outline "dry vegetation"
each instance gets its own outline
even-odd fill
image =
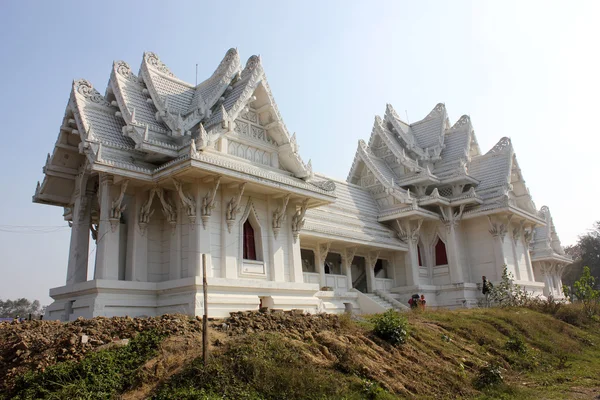
[[[345,316],[306,316],[291,314],[236,313],[227,321],[213,321],[210,332],[211,356],[208,365],[202,365],[200,323],[182,316],[163,317],[168,329],[161,327],[161,319],[101,319],[104,329],[110,330],[111,322],[136,327],[126,331],[129,337],[136,337],[127,346],[99,351],[87,351],[85,356],[66,361],[55,360],[36,372],[34,363],[19,363],[20,378],[7,380],[6,398],[73,398],[74,392],[78,398],[235,399],[312,399],[471,398],[594,398],[600,395],[600,323],[579,318],[577,306],[563,306],[549,314],[523,308],[506,308],[412,313],[408,315],[408,336],[405,343],[394,346],[375,335],[370,320],[353,320]],[[73,332],[73,327],[96,322],[80,321],[56,326],[49,322],[17,327],[8,324],[0,325],[0,343],[4,344],[7,338],[52,329]],[[70,341],[57,341],[53,352],[71,354]],[[2,354],[1,369],[9,371],[14,363]],[[62,378],[60,385],[52,386],[49,376]],[[494,381],[496,371],[504,381]],[[34,371],[23,375],[24,366]],[[111,331],[105,338],[120,336]],[[94,370],[93,380],[87,373]]]

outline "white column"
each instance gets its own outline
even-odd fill
[[[89,242],[91,218],[91,204],[93,193],[86,191],[87,181],[87,176],[77,176],[78,181],[75,194],[75,200],[72,212],[72,220],[70,244],[67,273],[66,284],[69,285],[76,283],[87,281],[87,273],[89,249]]]
[[[289,221],[284,221],[279,229],[279,232],[276,233],[273,227],[274,212],[278,211],[277,199],[274,200],[270,198],[267,201],[268,226],[266,227],[270,243],[269,246],[271,252],[270,257],[270,277],[272,281],[281,282],[285,281],[284,268],[284,246],[285,242],[284,238]]]
[[[147,203],[149,196],[149,191],[140,191],[135,194],[135,198],[129,211],[130,215],[128,226],[128,236],[132,240],[128,241],[127,262],[127,269],[126,280],[142,282],[147,282],[148,278],[147,272],[148,246],[148,240],[146,232],[146,227],[144,224],[140,225],[140,210],[143,204]]]
[[[95,279],[118,280],[119,253],[120,235],[120,229],[112,230],[110,218],[113,198],[117,196],[113,189],[113,177],[108,175],[102,175],[100,178],[99,195],[100,199],[100,218],[98,231],[96,264],[95,273]]]
[[[531,237],[528,233],[526,237],[526,232],[523,232],[523,236],[522,241],[524,248],[525,257],[526,261],[527,269],[528,276],[530,281],[535,281],[535,277],[534,274],[533,269],[530,252],[529,245]]]
[[[226,191],[222,186],[221,193],[221,214],[217,217],[221,219],[222,239],[222,266],[221,275],[223,278],[234,279],[238,279],[238,264],[243,262],[241,258],[243,253],[240,249],[242,238],[242,232],[240,232],[239,213],[236,213],[236,219],[231,228],[231,232],[229,232],[226,221],[225,210],[227,210],[228,201],[236,194],[232,191]],[[215,215],[210,218],[216,217]],[[258,247],[256,250],[259,251]]]
[[[289,260],[290,268],[290,279],[292,282],[301,283],[303,282],[303,276],[301,254],[300,237],[298,236],[295,240],[293,234],[288,234],[288,247],[290,250],[289,254],[290,254]],[[291,210],[290,214],[288,216],[288,220],[292,218],[295,210]]]
[[[357,250],[356,246],[353,248],[347,248],[342,251],[342,264],[345,271],[346,278],[347,282],[347,289],[350,290],[353,286],[352,273],[351,269],[353,260]]]
[[[451,280],[451,282],[455,284],[464,282],[463,273],[459,260],[457,247],[456,242],[456,225],[460,222],[456,221],[457,222],[451,222],[446,224],[447,232],[447,244],[446,248],[448,253],[449,269]]]
[[[375,279],[374,269],[378,258],[378,255],[371,253],[369,253],[367,257],[365,257],[366,278],[367,282],[367,293],[372,293],[376,290]]]
[[[408,246],[409,250],[405,257],[406,273],[407,286],[417,286],[419,283],[419,275],[418,254],[418,250],[417,243],[412,240],[408,240]]]
[[[511,240],[511,249],[513,254],[515,275],[515,280],[521,280],[521,274],[518,257],[517,258],[516,243],[519,238],[515,236],[514,230],[511,229],[511,234],[510,232]],[[509,230],[511,228],[510,224],[509,226]]]
[[[171,204],[177,204],[173,207],[177,210],[177,214],[174,225],[171,221],[165,221],[165,229],[168,230],[171,236],[169,250],[170,250],[169,259],[169,280],[174,280],[182,278],[182,270],[181,266],[182,260],[182,253],[181,255],[182,245],[181,224],[184,223],[187,217],[183,215],[181,205],[177,198],[175,193],[172,193],[171,200]],[[165,191],[165,198],[169,198],[168,192]]]
[[[315,256],[319,275],[320,284],[320,288],[327,286],[325,273],[324,266],[325,261],[330,248],[330,243],[319,243],[317,247]]]

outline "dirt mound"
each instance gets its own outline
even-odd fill
[[[336,330],[340,328],[340,321],[337,315],[329,314],[324,314],[306,315],[299,311],[274,312],[270,311],[245,311],[243,312],[234,312],[230,313],[230,317],[221,321],[217,321],[212,324],[212,328],[227,332],[229,336],[265,331],[273,331],[285,333],[289,335],[293,338],[300,338],[307,333],[313,334],[325,330]]]
[[[201,332],[202,322],[184,315],[165,315],[160,317],[148,318],[138,318],[122,317],[85,319],[81,318],[73,322],[63,323],[56,321],[28,321],[21,323],[0,323],[0,391],[12,386],[15,377],[27,371],[42,371],[47,367],[61,361],[71,360],[78,361],[88,352],[111,346],[126,344],[128,340],[140,332],[153,329],[162,334],[169,336],[173,335],[188,336],[194,333]]]

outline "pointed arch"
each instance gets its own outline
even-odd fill
[[[448,261],[447,252],[446,246],[443,240],[438,236],[434,246],[434,250],[435,266],[448,265]]]
[[[263,229],[261,225],[253,203],[251,198],[249,198],[243,215],[240,220],[240,239],[240,260],[264,261],[264,253],[262,235]]]

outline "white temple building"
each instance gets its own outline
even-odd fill
[[[361,140],[346,183],[315,173],[299,154],[295,135],[290,135],[275,102],[259,57],[252,55],[243,68],[236,50],[231,48],[210,78],[195,86],[178,79],[154,53],[145,53],[137,76],[123,60],[114,63],[104,96],[85,80],[74,81],[56,144],[44,167],[44,180],[37,185],[33,202],[64,207],[64,218],[72,229],[65,285],[49,290],[54,302],[48,307],[46,318],[68,320],[83,317],[123,315],[150,316],[173,312],[202,315],[202,254],[206,255],[209,315],[217,317],[239,310],[255,310],[261,304],[272,309],[302,309],[308,312],[379,312],[391,307],[402,310],[413,293],[424,294],[430,307],[473,307],[481,297],[481,277],[499,281],[505,264],[518,283],[534,294],[562,298],[561,272],[572,261],[564,254],[547,206],[538,211],[525,184],[510,139],[504,137],[488,152],[481,153],[468,115],[451,125],[444,104],[439,104],[422,120],[408,125],[388,104],[383,118],[376,116],[368,143]],[[87,260],[91,252],[90,242],[96,245],[95,260]],[[88,276],[88,261],[94,264],[94,276]]]

